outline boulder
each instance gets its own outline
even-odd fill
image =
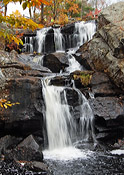
[[[33,67],[29,65],[28,64],[28,60],[30,63],[30,57],[22,55],[19,56],[15,51],[8,53],[4,51],[0,51],[1,54],[0,65],[3,76],[0,80],[4,81],[5,82],[1,87],[0,94],[1,98],[6,99],[12,103],[14,103],[19,102],[19,103],[5,109],[0,108],[0,118],[1,134],[4,135],[4,133],[8,133],[11,135],[20,136],[24,136],[24,137],[31,134],[32,133],[37,133],[38,130],[41,138],[43,138],[43,132],[42,134],[43,124],[43,116],[42,109],[43,105],[42,88],[41,78],[39,77],[42,77],[42,71],[49,72],[51,72],[46,69],[39,68],[34,63]],[[39,138],[39,133],[38,136]]]
[[[75,24],[73,23],[71,24],[69,24],[61,28],[61,33],[65,35],[69,35],[74,33],[75,28]]]
[[[26,162],[26,164],[24,166],[25,168],[30,170],[34,172],[42,172],[44,174],[48,174],[48,170],[49,172],[48,167],[45,163],[36,161],[31,161],[33,162]]]
[[[42,94],[41,87],[42,89],[41,81],[39,78],[29,77],[25,77],[23,78],[15,78],[8,80],[6,89],[7,91],[5,91],[5,95],[7,95],[6,92],[8,91],[8,97],[6,98],[12,102],[19,102],[19,104],[11,107],[9,107],[5,110],[1,110],[0,113],[0,121],[4,123],[3,133],[4,131],[8,132],[13,133],[17,135],[27,135],[38,130],[42,130],[42,126],[43,118],[42,109],[43,103],[42,98]],[[17,112],[18,110],[18,114]]]
[[[18,145],[17,146],[17,147],[11,150],[7,150],[5,153],[5,160],[9,162],[10,161],[14,160],[19,161],[43,161],[43,156],[42,152],[39,148],[39,146],[34,139],[32,135],[29,136]]]
[[[8,148],[12,148],[13,147],[17,144],[23,139],[21,138],[17,138],[10,135],[6,135],[6,136],[0,138],[0,144],[1,142],[0,147],[0,156],[5,153],[5,152]]]
[[[124,20],[122,16],[123,12],[124,1],[110,6],[101,12],[98,19],[98,24],[100,24],[100,25],[97,32],[92,41],[88,43],[88,50],[89,54],[87,58],[87,60],[90,66],[93,70],[104,71],[105,71],[114,83],[119,87],[123,89],[124,89],[124,75],[123,71],[124,61],[124,41],[123,43],[124,37],[124,30],[123,32],[124,24]],[[109,15],[111,14],[115,14],[113,16]],[[101,25],[102,21],[104,23]]]
[[[44,55],[43,64],[44,67],[48,67],[53,73],[59,73],[60,71],[65,69],[65,67],[67,67],[69,65],[68,60],[65,53],[62,53],[58,52],[60,53],[55,53],[49,54],[45,56]]]

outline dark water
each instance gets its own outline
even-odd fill
[[[81,159],[81,158],[69,161],[48,160],[45,161],[48,163],[53,175],[124,175],[124,155],[114,155],[109,152],[95,152],[92,154],[87,156],[87,158]]]

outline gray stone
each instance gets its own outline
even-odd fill
[[[119,116],[124,116],[124,102],[120,99],[116,97],[98,97],[94,99],[91,99],[89,100],[91,107],[93,110],[94,115],[97,116],[102,117],[106,120],[111,119],[115,119]]]
[[[22,140],[24,141],[22,142],[17,146],[19,147],[23,147],[26,146],[24,147],[31,148],[37,150],[39,149],[39,146],[31,134],[30,137],[29,135],[26,139]]]

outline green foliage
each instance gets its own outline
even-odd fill
[[[84,72],[79,72],[78,74],[74,74],[73,76],[74,80],[79,80],[82,84],[82,85],[86,87],[87,86],[89,85],[92,77],[92,74],[91,73],[87,71],[82,71]]]

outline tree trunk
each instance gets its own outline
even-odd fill
[[[32,18],[31,9],[30,7],[29,10],[30,20]]]
[[[34,5],[33,16],[33,17],[35,21],[35,16],[36,8]]]
[[[54,0],[54,21],[56,18],[56,0]]]
[[[43,23],[44,19],[44,5],[45,4],[41,3],[41,23]]]
[[[5,5],[4,17],[5,16],[7,15],[7,5]]]
[[[81,5],[81,20],[83,16],[83,0],[82,0]]]
[[[95,2],[95,9],[97,9],[97,2],[98,4],[97,0]]]

